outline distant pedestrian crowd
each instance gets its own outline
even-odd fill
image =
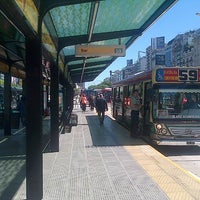
[[[108,107],[107,102],[103,95],[104,94],[97,94],[96,96],[91,94],[87,99],[86,95],[83,93],[81,93],[79,103],[80,101],[80,106],[82,110],[82,112],[85,112],[86,110],[87,105],[90,109],[92,112],[95,108],[99,119],[99,122],[101,126],[104,123],[105,113],[107,110],[108,112]],[[74,98],[77,99],[77,98],[78,97]],[[77,102],[76,100],[75,104]]]

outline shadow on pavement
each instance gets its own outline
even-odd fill
[[[98,117],[93,115],[91,115],[86,116],[86,120],[87,120],[91,135],[93,143],[93,146],[117,146],[136,145],[146,145],[146,143],[142,140],[138,138],[131,138],[129,134],[129,131],[127,130],[119,124],[114,120],[107,116],[105,117],[104,124],[102,125],[100,125]]]

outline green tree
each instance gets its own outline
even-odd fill
[[[95,85],[92,85],[87,88],[89,89],[99,89],[108,88],[112,87],[112,85],[109,79],[110,78],[105,78],[107,79],[103,79],[105,80],[99,84]]]

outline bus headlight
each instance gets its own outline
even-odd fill
[[[167,131],[164,127],[161,131],[162,134],[166,134],[167,132]]]
[[[168,131],[164,124],[161,124],[159,123],[155,125],[156,131],[157,134],[162,135],[168,135]]]
[[[162,125],[161,124],[157,124],[156,127],[156,129],[160,130],[161,128],[162,130]]]

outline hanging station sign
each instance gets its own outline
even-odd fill
[[[90,57],[105,56],[109,56],[124,57],[126,55],[125,50],[125,45],[76,45],[75,48],[75,56],[78,57]]]

